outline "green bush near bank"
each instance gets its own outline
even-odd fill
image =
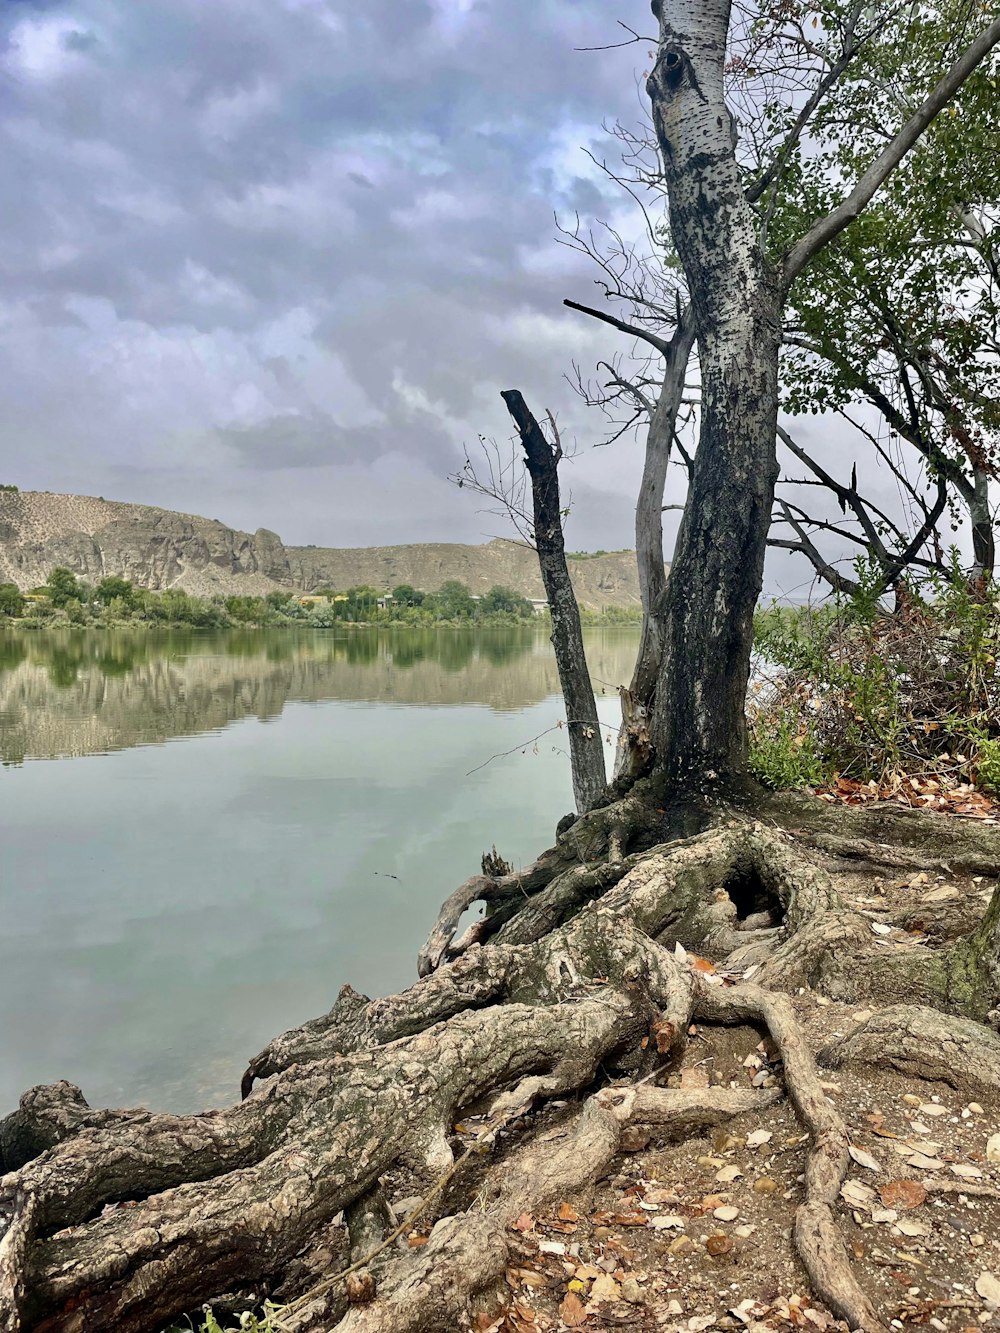
[[[755,616],[756,664],[748,702],[752,760],[757,777],[773,788],[819,785],[839,777],[892,790],[902,784],[924,784],[929,794],[972,787],[1000,794],[1000,709],[997,698],[997,656],[1000,649],[1000,589],[993,583],[970,584],[959,575],[900,589],[893,611],[866,593],[863,567],[860,591],[852,598],[814,609],[770,606]]]
[[[426,592],[401,584],[388,595],[371,586],[357,586],[341,591],[327,587],[308,594],[276,589],[264,595],[231,594],[203,597],[175,588],[156,591],[139,588],[119,575],[108,575],[93,586],[62,566],[53,568],[44,584],[23,595],[13,584],[0,585],[0,615],[31,625],[61,623],[83,626],[154,625],[181,625],[201,628],[258,627],[289,624],[322,629],[348,624],[439,625],[474,625],[501,626],[544,621],[531,602],[507,586],[496,585],[478,598],[459,580],[446,581],[436,592]],[[603,613],[581,612],[584,623],[638,624],[638,610],[609,608]]]

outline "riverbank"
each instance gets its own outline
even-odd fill
[[[548,608],[523,597],[509,588],[497,584],[482,596],[474,596],[464,584],[451,580],[431,594],[403,584],[388,593],[367,586],[342,591],[326,587],[306,595],[277,589],[264,596],[240,595],[202,597],[174,587],[159,591],[137,587],[121,577],[109,576],[92,586],[65,568],[52,570],[46,583],[24,594],[13,584],[0,584],[0,624],[16,624],[25,628],[72,626],[83,628],[166,627],[222,628],[268,628],[284,626],[319,629],[368,625],[431,628],[482,626],[505,628],[548,623]],[[608,607],[599,612],[580,609],[584,625],[620,624],[639,625],[642,613],[638,607]]]

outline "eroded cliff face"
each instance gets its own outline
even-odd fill
[[[24,588],[40,584],[54,565],[63,565],[91,581],[113,573],[155,590],[178,585],[194,592],[234,591],[234,580],[247,591],[263,591],[292,582],[288,560],[279,536],[262,528],[254,536],[228,527],[219,521],[143,506],[85,497],[29,492],[0,494],[0,579],[14,581]]]
[[[534,552],[516,543],[497,540],[482,545],[438,544],[343,549],[285,546],[277,534],[262,528],[251,534],[230,528],[219,521],[152,507],[87,497],[35,492],[0,492],[0,582],[11,581],[26,589],[42,584],[51,569],[59,564],[92,581],[114,573],[152,590],[177,587],[202,595],[217,593],[264,593],[278,587],[306,592],[325,585],[340,589],[365,584],[388,590],[402,582],[432,592],[449,579],[461,580],[477,595],[500,583],[534,599],[545,597]],[[591,608],[640,604],[635,559],[631,551],[569,562],[580,605]]]

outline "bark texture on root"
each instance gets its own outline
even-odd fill
[[[865,841],[913,858],[905,864],[917,865],[937,857],[952,867],[974,873],[995,874],[1000,866],[1000,832],[993,826],[972,821],[958,820],[945,814],[882,802],[859,806],[849,806],[826,803],[806,792],[772,793],[761,806],[758,813],[808,840],[830,840]]]
[[[825,1066],[838,1067],[852,1063],[888,1065],[906,1075],[945,1083],[956,1088],[1000,1089],[1000,1037],[980,1023],[924,1007],[905,1004],[882,1009],[839,1040],[823,1049],[818,1058]]]
[[[417,1034],[290,1066],[233,1109],[190,1117],[152,1116],[82,1128],[0,1180],[0,1327],[77,1333],[111,1327],[118,1333],[142,1333],[218,1291],[275,1276],[334,1215],[368,1194],[386,1172],[401,1162],[423,1175],[438,1173],[453,1161],[446,1134],[461,1111],[515,1083],[515,1099],[551,1096],[588,1086],[601,1063],[636,1045],[657,1015],[682,1034],[690,1011],[691,978],[640,931],[611,923],[599,908],[534,948],[476,951],[487,989],[503,986],[504,1002],[477,1011],[468,1005]],[[472,959],[463,979],[433,978],[429,1006],[454,1010],[462,983],[474,986]],[[103,1214],[104,1205],[125,1200],[136,1206]]]
[[[477,1296],[500,1281],[512,1257],[512,1224],[523,1212],[537,1212],[583,1188],[606,1171],[619,1149],[623,1129],[638,1123],[665,1137],[682,1137],[770,1105],[780,1094],[718,1088],[693,1091],[662,1089],[649,1086],[605,1089],[589,1098],[570,1121],[539,1135],[489,1172],[467,1210],[438,1222],[426,1246],[392,1261],[379,1274],[380,1296],[372,1305],[349,1312],[336,1333],[452,1333]],[[323,1293],[287,1323],[293,1333],[324,1327],[328,1314]]]

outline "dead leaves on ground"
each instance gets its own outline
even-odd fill
[[[897,773],[889,775],[880,782],[862,782],[839,775],[829,784],[815,789],[817,795],[827,802],[854,806],[880,802],[887,802],[969,818],[983,819],[989,822],[1000,822],[1000,804],[972,785],[964,782],[950,782],[946,777],[910,776]]]

